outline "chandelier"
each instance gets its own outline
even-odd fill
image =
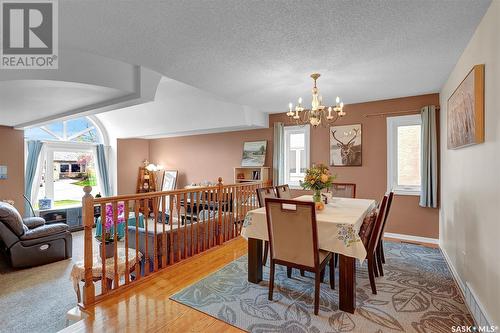
[[[298,125],[305,125],[309,123],[314,127],[321,125],[330,125],[336,122],[341,117],[345,116],[346,114],[343,110],[344,104],[337,95],[335,105],[326,107],[323,103],[322,97],[319,92],[316,82],[320,75],[319,73],[314,73],[309,76],[314,80],[314,86],[312,89],[312,96],[311,109],[307,109],[302,106],[302,97],[298,98],[298,103],[293,109],[293,104],[289,102],[289,108],[286,114],[290,120]]]

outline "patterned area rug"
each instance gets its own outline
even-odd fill
[[[257,285],[247,282],[247,257],[243,256],[206,278],[172,296],[171,299],[210,315],[249,332],[371,332],[375,333],[390,332],[451,332],[452,326],[473,325],[473,320],[450,273],[440,250],[415,245],[385,242],[386,262],[384,269],[385,276],[376,278],[378,294],[372,295],[365,264],[357,266],[357,308],[355,314],[346,313],[338,310],[338,290],[330,290],[326,273],[325,282],[321,286],[319,316],[313,314],[314,281],[311,274],[301,277],[298,270],[294,270],[291,279],[286,277],[286,268],[277,265],[273,302],[268,300],[268,283],[269,271],[268,267],[264,267],[264,281]],[[338,269],[336,287],[338,288]]]

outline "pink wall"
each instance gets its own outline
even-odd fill
[[[24,189],[24,132],[20,130],[15,130],[10,127],[0,126],[0,165],[6,165],[8,168],[8,179],[4,180],[0,180],[0,200],[14,200],[16,208],[23,214],[24,210],[24,201],[23,197]]]
[[[137,180],[139,167],[142,166],[145,159],[149,159],[149,140],[139,139],[118,139],[117,142],[117,173],[118,184],[117,188],[118,194],[127,194],[136,193]]]
[[[272,157],[273,123],[277,121],[288,122],[284,114],[271,114],[270,119],[270,128],[264,129],[157,139],[149,140],[149,157],[152,162],[161,164],[170,169],[175,169],[179,171],[178,187],[182,187],[188,184],[205,180],[216,181],[219,176],[223,177],[225,183],[233,183],[233,168],[240,165],[243,143],[247,141],[268,140],[266,166],[272,166]],[[439,105],[439,94],[429,94],[420,96],[346,105],[347,116],[339,121],[338,125],[362,123],[363,165],[359,167],[340,167],[332,168],[332,172],[337,175],[337,182],[353,182],[357,184],[357,197],[362,198],[371,198],[379,200],[387,189],[387,167],[386,116],[366,117],[367,114],[408,110],[417,110],[423,106],[431,104]],[[395,196],[387,228],[388,232],[434,238],[438,238],[438,210],[418,207],[418,196]],[[329,164],[329,128],[320,128],[311,129],[311,162]],[[119,189],[135,190],[135,184],[140,158],[135,158],[133,167],[128,166],[128,171],[119,172]],[[142,142],[139,148],[132,140],[120,140],[119,150],[124,149],[136,152],[145,149]]]
[[[150,155],[151,159],[154,163],[158,163],[169,169],[175,169],[179,171],[178,186],[179,188],[194,182],[200,182],[205,180],[216,182],[218,177],[222,177],[224,182],[229,184],[234,182],[234,176],[233,169],[241,164],[243,145],[245,141],[268,140],[268,152],[266,158],[266,166],[272,165],[272,147],[272,130],[266,129],[259,130],[255,130],[231,132],[160,139],[150,140]]]

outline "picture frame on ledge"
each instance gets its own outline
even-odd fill
[[[163,175],[162,184],[162,191],[171,191],[176,189],[177,183],[178,171],[176,170],[165,170]]]

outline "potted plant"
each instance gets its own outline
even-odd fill
[[[114,235],[114,230],[113,228],[114,224],[113,213],[113,209],[111,204],[106,204],[106,208],[105,225],[101,235],[95,237],[99,242],[99,254],[102,259],[102,247],[104,242],[105,250],[105,257],[106,259],[114,257],[115,251],[115,242],[116,241],[120,241],[121,237],[117,235],[116,240],[115,240]],[[124,202],[119,202],[117,206],[118,212],[117,211],[118,219],[116,227],[121,224],[125,222],[124,213]]]
[[[306,174],[303,181],[299,181],[302,188],[312,190],[314,191],[313,200],[316,204],[316,209],[321,210],[325,207],[321,200],[321,190],[331,187],[334,180],[335,176],[330,173],[329,169],[326,165],[320,164],[312,167],[306,170]]]

